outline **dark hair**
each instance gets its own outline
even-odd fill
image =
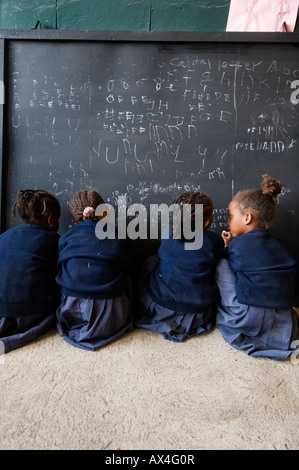
[[[259,227],[268,229],[272,225],[275,215],[276,207],[276,203],[282,187],[282,183],[266,174],[261,176],[264,178],[261,184],[261,189],[254,189],[241,191],[236,194],[233,199],[238,205],[243,214],[249,208],[253,210],[255,218]]]
[[[18,212],[22,220],[28,224],[32,225],[33,224],[41,225],[46,222],[49,215],[53,214],[59,218],[61,210],[59,201],[55,196],[41,189],[29,189],[25,190],[19,190],[16,199],[12,208],[11,217],[13,223],[17,212]]]
[[[195,229],[195,222],[196,204],[202,204],[203,208],[203,224],[204,228],[209,228],[213,221],[213,202],[211,198],[206,194],[200,191],[190,191],[182,194],[174,200],[172,204],[178,204],[181,208],[180,214],[177,215],[180,217],[181,228],[180,232],[181,234],[181,239],[183,239],[183,205],[190,205],[191,229],[193,233]],[[174,220],[172,220],[170,224],[171,228],[171,234],[173,237],[173,230]]]
[[[97,206],[105,202],[100,194],[95,190],[82,190],[84,191],[79,191],[74,194],[71,198],[69,202],[68,207],[69,211],[75,222],[80,222],[86,219],[94,219],[95,215],[95,210]],[[90,211],[84,218],[83,214],[84,210],[89,207],[94,209],[94,211]]]

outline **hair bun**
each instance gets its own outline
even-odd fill
[[[95,215],[95,210],[94,208],[89,206],[90,207],[86,207],[83,212],[83,216],[84,220],[89,219],[94,219]]]
[[[274,199],[275,200],[277,200],[277,198],[281,191],[282,187],[282,183],[278,180],[274,179],[267,174],[265,174],[261,176],[263,176],[263,180],[261,184],[262,190],[262,194],[268,195]]]

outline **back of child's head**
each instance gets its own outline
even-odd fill
[[[59,201],[55,196],[48,192],[41,189],[29,189],[25,190],[19,190],[13,206],[11,216],[13,222],[17,212],[23,221],[24,222],[29,225],[42,225],[47,226],[49,216],[52,215],[57,219],[59,219],[61,210]]]
[[[71,198],[69,202],[68,207],[70,213],[74,221],[77,223],[87,219],[92,220],[95,218],[95,211],[98,205],[103,204],[105,202],[100,194],[95,190],[83,190],[75,193]]]
[[[250,209],[253,211],[256,223],[261,228],[268,229],[272,225],[275,215],[277,199],[282,187],[282,183],[266,174],[264,174],[260,189],[254,189],[241,191],[236,194],[233,199],[238,205],[242,213],[243,213]]]
[[[183,205],[189,205],[190,213],[188,211],[187,213],[190,217],[191,221],[190,226],[191,231],[194,232],[195,228],[195,219],[197,211],[196,205],[202,205],[203,217],[203,228],[207,229],[210,227],[213,221],[213,202],[211,198],[206,193],[199,191],[189,191],[182,194],[174,200],[172,204],[176,204],[181,207],[181,211],[177,214],[180,218],[180,222],[181,226],[180,233],[183,234]],[[176,220],[171,220],[171,233],[173,236],[173,228],[174,224],[179,222]],[[184,237],[181,235],[181,239]]]

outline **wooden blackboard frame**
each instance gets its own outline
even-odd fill
[[[211,42],[266,43],[299,43],[299,32],[286,33],[284,32],[264,32],[260,33],[244,32],[205,32],[171,31],[109,31],[87,30],[43,30],[39,29],[33,30],[0,30],[0,39],[13,40],[45,40],[74,41],[111,41],[134,42],[138,41],[163,42]]]

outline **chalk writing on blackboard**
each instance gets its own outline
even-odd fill
[[[7,72],[10,88],[7,119],[10,143],[10,152],[7,183],[12,202],[19,187],[41,187],[54,193],[60,199],[62,206],[61,232],[72,223],[67,213],[67,201],[76,190],[97,188],[108,203],[116,204],[118,196],[125,195],[129,204],[171,203],[182,191],[201,190],[210,194],[214,201],[214,220],[212,228],[219,231],[226,228],[227,205],[237,190],[259,185],[261,174],[266,172],[281,178],[286,188],[291,188],[281,200],[280,206],[287,205],[288,214],[297,212],[293,174],[297,174],[299,75],[297,55],[280,47],[251,45],[169,44],[77,43],[67,42],[35,44],[20,41],[10,47],[12,56]]]

